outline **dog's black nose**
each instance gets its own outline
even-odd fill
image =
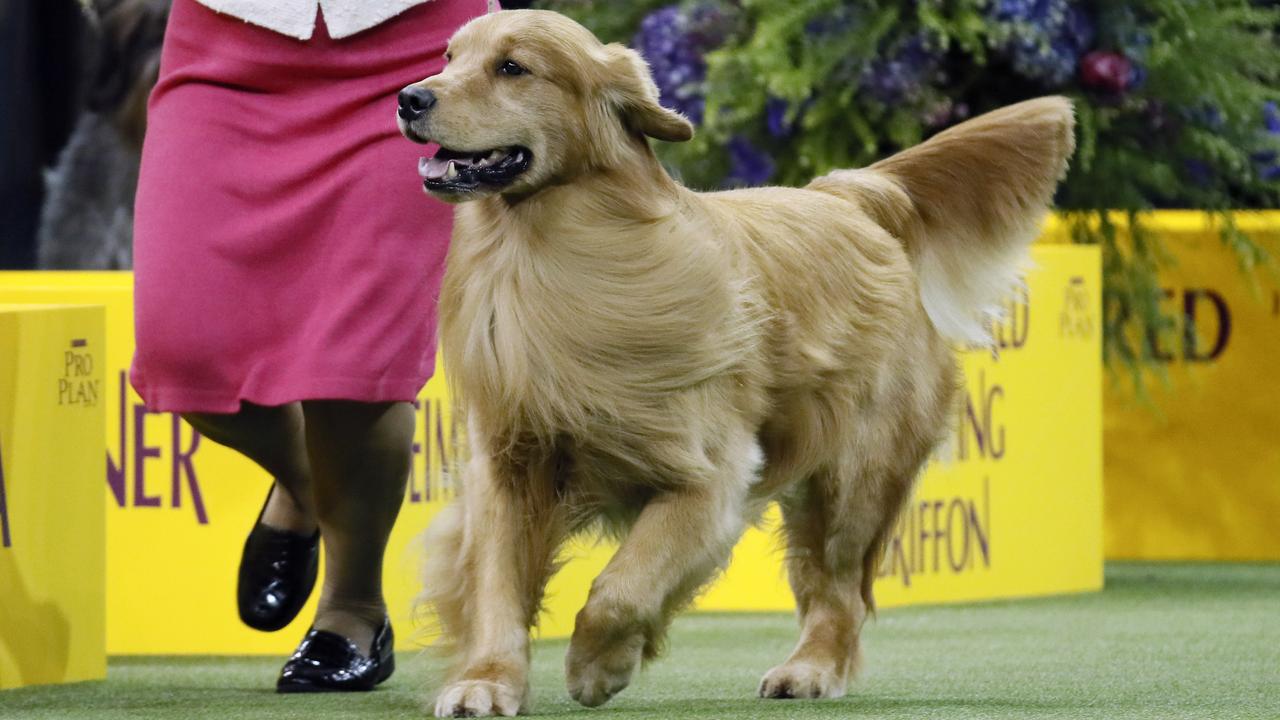
[[[436,97],[432,91],[415,84],[407,87],[400,92],[398,98],[399,109],[398,114],[402,119],[410,121],[420,118],[433,107],[436,102]]]

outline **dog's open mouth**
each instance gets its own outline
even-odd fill
[[[499,188],[509,184],[529,168],[531,154],[528,149],[518,146],[475,152],[459,151],[441,147],[434,157],[419,159],[419,172],[426,188],[431,191],[456,192],[470,192],[482,187]]]

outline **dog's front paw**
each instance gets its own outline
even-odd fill
[[[844,696],[846,689],[846,681],[835,673],[832,669],[805,662],[789,662],[771,669],[763,678],[759,688],[759,696],[763,698],[785,699],[790,698],[810,699],[817,698],[836,698]]]
[[[599,653],[584,652],[578,643],[571,643],[566,663],[566,673],[568,690],[573,699],[587,707],[595,707],[603,704],[629,685],[636,668],[640,663],[644,644],[643,635],[637,634]]]
[[[522,704],[523,692],[503,683],[486,680],[462,680],[445,686],[438,695],[434,713],[436,717],[471,717],[514,716],[518,714]]]
[[[585,609],[579,615],[566,660],[566,675],[568,691],[576,701],[587,707],[600,706],[628,686],[636,668],[641,662],[646,639],[640,629],[621,629],[625,627],[637,627],[632,623],[618,624],[592,619],[600,617]]]

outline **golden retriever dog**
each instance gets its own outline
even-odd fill
[[[659,653],[669,621],[728,561],[736,540],[772,500],[781,505],[788,574],[796,599],[801,635],[792,655],[764,675],[758,693],[765,698],[829,698],[843,695],[859,660],[859,632],[873,604],[872,583],[884,543],[919,471],[949,426],[960,380],[952,346],[984,342],[992,311],[1013,284],[1073,149],[1073,110],[1062,97],[1030,101],[977,118],[866,169],[833,172],[803,187],[696,193],[665,173],[648,140],[688,141],[694,131],[687,119],[662,107],[644,60],[626,47],[602,44],[586,29],[555,12],[519,10],[477,17],[452,37],[444,71],[402,90],[399,127],[409,139],[442,147],[419,165],[427,193],[459,205],[440,303],[444,364],[467,422],[471,452],[456,501],[428,529],[426,600],[438,618],[456,662],[434,705],[437,716],[513,715],[529,707],[530,630],[565,540],[578,533],[602,529],[621,543],[578,613],[566,660],[567,690],[582,705],[599,706],[628,685],[638,665]]]

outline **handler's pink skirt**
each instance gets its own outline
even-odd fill
[[[159,81],[152,95],[137,198],[135,229],[135,355],[130,379],[151,410],[234,413],[242,400],[268,406],[306,399],[411,401],[433,372],[436,338],[436,305],[451,226],[451,209],[423,195],[415,163],[424,150],[400,136],[395,125],[396,95],[403,86],[441,70],[446,41],[463,22],[486,11],[486,0],[433,0],[368,31],[340,40],[330,39],[321,22],[310,41],[298,41],[214,12],[191,0],[175,0],[165,38]]]

